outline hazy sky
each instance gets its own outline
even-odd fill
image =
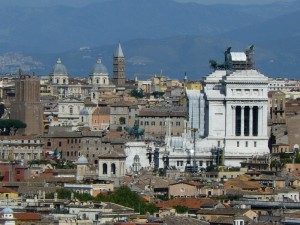
[[[296,1],[294,0],[177,0],[175,1],[182,2],[194,2],[202,4],[214,4],[218,3],[227,4],[262,4],[266,4],[275,2],[279,2]]]
[[[0,5],[4,6],[6,5],[27,6],[40,6],[38,7],[44,6],[44,7],[56,5],[62,5],[73,6],[78,7],[90,4],[91,3],[96,2],[111,1],[109,0],[0,0]],[[194,2],[202,4],[214,4],[218,3],[227,4],[238,4],[242,5],[253,4],[266,4],[274,2],[278,2],[297,1],[295,0],[175,0],[173,1],[184,2]],[[147,0],[150,1],[152,0]]]

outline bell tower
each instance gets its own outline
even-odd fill
[[[124,87],[125,85],[125,58],[122,49],[121,45],[119,42],[118,48],[113,57],[113,83],[118,87]]]

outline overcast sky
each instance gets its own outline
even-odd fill
[[[65,5],[78,7],[86,5],[93,2],[109,1],[111,0],[0,0],[0,4],[3,6],[7,5],[26,6],[40,6],[38,7],[44,6],[44,7],[56,5]],[[227,4],[239,4],[243,5],[252,4],[266,4],[274,2],[278,2],[297,1],[295,0],[176,0],[174,1],[183,2],[195,2],[201,4],[214,4],[218,3]],[[152,0],[147,0],[150,1]]]
[[[218,3],[227,4],[262,4],[266,4],[275,2],[279,2],[296,1],[294,0],[177,0],[175,1],[182,2],[194,2],[202,4],[214,4]]]

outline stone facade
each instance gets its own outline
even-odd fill
[[[181,107],[154,107],[150,108],[144,108],[140,110],[138,118],[139,120],[139,127],[145,130],[145,137],[161,140],[166,136],[164,135],[180,136],[185,131],[186,115],[186,110]]]
[[[121,185],[121,179],[124,178],[126,170],[125,171],[126,156],[123,151],[119,151],[115,150],[113,151],[109,151],[103,154],[99,155],[99,161],[98,165],[99,177],[100,180],[106,180],[113,181],[115,186],[117,187]]]
[[[273,92],[269,92],[268,94],[270,101],[270,108],[269,106],[270,117],[273,124],[283,124],[286,122],[285,113],[285,108],[286,102],[285,97],[285,93],[280,91],[271,91]]]
[[[198,98],[200,107],[193,110],[195,112],[189,112],[189,117],[193,113],[199,117],[198,130],[191,130],[194,132],[186,132],[180,137],[171,137],[169,134],[166,139],[168,154],[169,166],[174,166],[183,170],[188,170],[193,166],[197,171],[201,168],[213,165],[220,165],[225,164],[229,166],[240,166],[240,162],[255,155],[263,155],[269,153],[267,121],[268,115],[268,78],[253,68],[252,59],[247,52],[231,52],[227,52],[225,64],[228,66],[228,70],[216,70],[212,73],[204,77],[204,87],[203,91],[205,104],[201,112],[201,98]],[[193,129],[191,121],[188,122],[189,126]],[[203,128],[204,127],[203,137],[200,136]],[[200,135],[195,135],[200,130]],[[200,90],[198,96],[202,96]]]
[[[38,138],[31,136],[0,136],[0,142],[1,148],[0,152],[1,154],[1,158],[7,160],[7,159],[12,160],[21,160],[26,162],[29,160],[37,160],[42,158],[43,156],[43,144]]]
[[[129,109],[131,105],[131,103],[122,101],[123,102],[119,101],[121,102],[117,102],[110,105],[110,130],[114,131],[118,130],[119,131],[123,130],[125,126],[128,126],[129,122]]]

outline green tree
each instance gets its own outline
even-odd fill
[[[1,119],[0,121],[0,125],[1,135],[15,135],[18,130],[21,129],[26,128],[27,126],[25,123],[19,120],[11,119]]]
[[[272,160],[270,166],[272,168],[270,169],[275,168],[276,171],[283,169],[285,167],[285,163],[279,160]]]
[[[153,98],[161,98],[165,93],[166,92],[155,91],[153,93],[152,91],[152,95],[155,97]]]
[[[188,212],[189,208],[185,206],[177,205],[172,207],[176,210],[177,213],[182,213],[180,214]]]
[[[131,191],[129,187],[125,186],[121,186],[121,187],[117,189],[113,192],[110,195],[106,196],[99,194],[96,198],[97,201],[108,201],[128,207],[132,208],[137,212],[142,213],[140,214],[145,214],[148,212],[152,214],[157,211],[157,209],[155,205],[150,203],[146,203],[140,199],[140,196],[136,193]]]
[[[126,119],[124,117],[120,117],[119,120],[120,124],[125,124],[126,123]]]
[[[87,193],[80,193],[74,192],[74,197],[78,199],[80,201],[84,202],[89,201],[93,201],[95,198],[91,195]]]
[[[144,93],[143,89],[139,89],[139,90],[135,88],[136,89],[134,89],[130,92],[131,96],[138,98],[143,98],[144,97]]]
[[[6,108],[4,104],[0,104],[0,117],[1,119],[5,111],[5,107]]]
[[[69,190],[64,188],[60,188],[62,189],[58,189],[57,192],[56,190],[58,199],[69,199],[70,201],[71,197],[72,191]]]

